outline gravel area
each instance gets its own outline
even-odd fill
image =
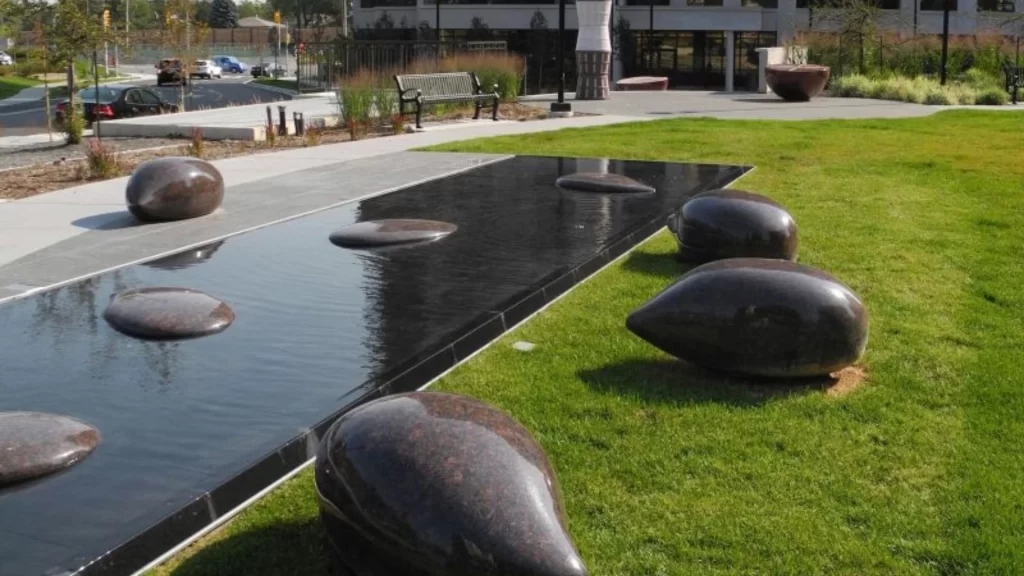
[[[51,164],[55,162],[76,160],[86,157],[87,139],[83,139],[82,143],[75,145],[68,145],[64,143],[62,135],[54,134],[54,143],[45,143],[0,149],[0,171],[42,164]],[[111,146],[120,151],[125,151],[184,144],[183,140],[143,138],[111,138],[102,138],[103,143]]]

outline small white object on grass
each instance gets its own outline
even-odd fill
[[[519,351],[525,352],[529,352],[533,350],[536,346],[535,344],[529,342],[523,341],[518,341],[513,344],[513,348]]]

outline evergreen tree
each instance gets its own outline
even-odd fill
[[[234,28],[238,26],[238,10],[234,0],[213,0],[211,9],[209,22],[212,28]]]

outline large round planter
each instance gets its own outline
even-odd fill
[[[780,65],[768,66],[766,72],[766,81],[772,91],[784,100],[797,102],[808,101],[817,96],[824,90],[830,76],[830,68],[826,66],[805,64],[801,65]]]

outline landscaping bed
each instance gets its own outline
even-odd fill
[[[467,394],[497,405],[528,427],[547,451],[561,480],[570,530],[593,576],[714,574],[1009,574],[1024,566],[1024,517],[1020,514],[1024,393],[1018,373],[1024,358],[1024,272],[1018,250],[1024,239],[1024,164],[1015,161],[1024,147],[1024,115],[953,110],[921,119],[783,122],[680,119],[478,140],[437,147],[444,150],[751,164],[758,168],[735,186],[770,196],[788,208],[800,226],[800,262],[828,270],[862,295],[871,316],[871,338],[860,368],[868,378],[844,390],[798,382],[762,382],[710,375],[673,360],[625,330],[624,317],[687,270],[673,258],[674,241],[664,232],[435,384],[432,389]],[[158,575],[327,574],[311,473],[307,470],[218,530],[154,571]],[[511,346],[519,340],[536,345],[527,353]]]

